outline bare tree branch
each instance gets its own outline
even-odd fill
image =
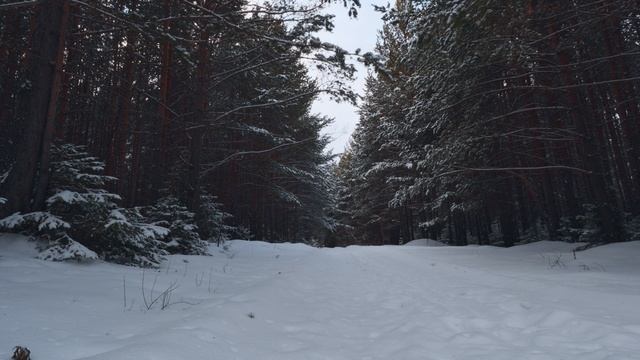
[[[216,169],[234,159],[237,158],[249,155],[259,155],[268,153],[276,151],[293,146],[299,145],[314,140],[314,138],[308,138],[298,141],[289,143],[281,144],[277,146],[268,149],[253,151],[242,151],[234,153],[228,156],[222,160],[212,164],[210,166],[208,169],[202,172],[201,176],[205,176]]]
[[[10,10],[28,6],[35,6],[39,4],[40,4],[40,0],[33,0],[31,1],[20,1],[12,3],[4,4],[0,4],[0,11],[6,10]]]
[[[40,2],[40,0],[34,0],[30,1],[23,1],[4,4],[0,4],[0,11],[7,10],[9,10],[23,7],[32,6],[38,5]]]

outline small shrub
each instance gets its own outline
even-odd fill
[[[87,248],[83,245],[75,241],[65,234],[63,234],[60,238],[56,239],[51,242],[39,253],[38,258],[43,260],[54,261],[65,261],[88,262],[94,261],[98,259],[98,255],[93,251]]]
[[[166,197],[159,200],[156,204],[139,209],[145,221],[151,226],[160,227],[167,229],[167,233],[160,238],[162,248],[171,254],[199,255],[203,255],[207,254],[207,243],[200,238],[197,225],[195,223],[195,214],[187,209],[176,197]]]
[[[561,254],[554,254],[552,255],[541,255],[546,262],[548,266],[550,269],[559,268],[566,268],[566,265],[562,259],[563,255]]]
[[[146,266],[157,266],[165,253],[157,240],[159,229],[149,227],[135,211],[122,209],[118,206],[119,196],[106,190],[106,186],[117,179],[104,175],[104,163],[88,154],[83,147],[69,144],[57,144],[52,147],[51,156],[51,177],[45,211],[23,214],[17,213],[0,220],[0,230],[27,234],[48,241],[49,245],[45,247],[40,257],[44,259],[60,261],[67,260],[92,260],[98,256],[106,260],[129,265]]]

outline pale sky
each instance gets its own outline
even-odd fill
[[[362,0],[357,19],[349,18],[347,9],[343,6],[341,1],[328,7],[326,11],[337,15],[334,22],[335,28],[332,34],[324,32],[320,34],[322,40],[333,43],[348,51],[352,52],[359,48],[363,53],[374,50],[378,31],[382,26],[381,13],[374,11],[372,4],[381,5],[387,5],[387,0]],[[312,112],[335,118],[334,123],[325,129],[325,133],[332,137],[333,141],[328,147],[335,155],[343,152],[358,121],[357,108],[348,104],[342,103],[338,104],[323,96],[313,105]],[[358,75],[353,84],[353,89],[362,95],[364,91],[364,83],[368,70],[361,64],[357,62]]]

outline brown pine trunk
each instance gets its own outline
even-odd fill
[[[140,176],[142,144],[141,133],[141,119],[137,119],[136,126],[133,136],[132,146],[131,163],[131,169],[128,184],[127,201],[129,206],[133,206],[137,203],[138,191],[138,187]]]
[[[542,170],[539,176],[539,180],[535,186],[530,184],[530,179],[523,178],[523,193],[521,197],[521,207],[524,212],[536,212],[542,217],[548,231],[550,240],[556,241],[560,220],[559,207],[553,179],[560,177],[570,180],[570,174],[562,174],[549,170]],[[528,161],[535,167],[544,167],[555,160],[551,145],[541,136],[535,136],[529,143],[525,144],[525,148],[532,145],[532,151],[535,155]],[[532,129],[548,126],[552,128],[564,128],[561,123],[539,116],[538,111],[528,111],[523,121]],[[558,105],[552,96],[548,92],[540,96],[541,100],[546,100],[548,106],[552,107]],[[559,145],[560,161],[569,161],[568,155],[567,145]],[[535,82],[549,84],[545,75],[536,76]],[[529,79],[523,79],[519,85],[524,87],[533,85]],[[533,2],[529,4],[529,14],[531,17],[534,7]],[[523,231],[528,228],[525,224],[525,217],[523,214]],[[525,72],[529,70],[521,68],[520,71]],[[531,199],[531,204],[525,200]],[[521,94],[522,98],[528,94]],[[528,98],[536,94],[529,94]],[[542,191],[535,191],[538,187]],[[528,195],[524,196],[524,189]],[[572,192],[566,195],[573,196]],[[532,216],[529,220],[535,220]],[[535,222],[531,225],[536,226]]]
[[[499,205],[499,221],[502,232],[503,245],[506,247],[512,247],[519,238],[518,225],[515,217],[516,211],[514,204],[514,200],[512,179],[506,179],[502,181],[503,186],[502,189],[497,196]]]
[[[598,220],[601,224],[603,241],[608,242],[622,241],[622,236],[618,217],[615,212],[616,205],[612,202],[614,198],[609,189],[609,185],[606,179],[606,170],[600,150],[602,150],[602,127],[596,123],[591,114],[585,112],[580,101],[580,97],[576,86],[577,82],[569,67],[570,61],[568,50],[561,48],[557,30],[559,26],[552,22],[550,29],[552,48],[558,52],[558,61],[561,71],[561,78],[563,85],[569,87],[565,92],[567,103],[571,109],[568,113],[572,123],[576,125],[576,130],[583,135],[579,146],[583,159],[582,164],[592,173],[586,179],[587,190],[592,203],[597,206]]]
[[[189,208],[193,211],[197,209],[200,205],[201,185],[200,180],[204,127],[206,122],[206,118],[208,107],[208,79],[210,58],[209,49],[209,40],[210,34],[209,27],[204,22],[197,50],[197,56],[198,62],[196,70],[195,79],[196,89],[195,87],[194,101],[193,130],[188,131],[190,154],[190,164],[188,176],[188,197],[187,201]],[[210,1],[206,0],[203,6],[208,9],[210,6]]]
[[[48,178],[50,145],[53,136],[55,111],[58,99],[64,45],[69,8],[68,0],[47,0],[41,2],[41,10],[38,17],[34,37],[31,60],[29,67],[29,78],[32,86],[24,117],[22,121],[24,129],[21,140],[18,144],[15,164],[7,180],[3,186],[2,192],[9,201],[3,209],[4,214],[19,211],[30,211],[38,208],[43,200]],[[39,198],[33,199],[37,193]]]
[[[130,129],[130,114],[132,110],[132,100],[133,86],[135,71],[135,45],[137,38],[136,32],[128,30],[126,38],[126,47],[124,56],[123,79],[119,91],[120,102],[114,124],[115,125],[113,139],[110,148],[109,156],[107,159],[107,167],[109,175],[119,178],[116,189],[117,193],[126,196],[125,179],[127,172],[126,163],[127,145]],[[136,2],[132,1],[131,6],[135,8]]]
[[[157,190],[162,188],[162,183],[170,166],[169,149],[171,145],[170,137],[171,121],[171,111],[169,107],[169,101],[171,90],[172,80],[173,46],[169,39],[165,38],[162,42],[160,48],[160,57],[161,63],[159,89],[159,103],[158,112],[160,135],[158,145],[158,149],[154,155],[154,163],[152,169],[152,183],[149,196],[154,198],[158,196]],[[172,0],[164,0],[163,5],[164,15],[165,19],[171,16]],[[166,20],[163,24],[163,31],[168,34],[171,29],[171,24],[170,20]]]
[[[70,74],[68,67],[76,63],[79,54],[77,51],[71,50],[74,46],[73,36],[69,36],[68,46],[69,50],[62,76],[59,108],[56,115],[55,126],[55,139],[61,141],[65,141],[65,134],[67,130],[67,126],[66,125],[69,107],[70,98],[69,94],[70,90]],[[71,8],[69,15],[71,22],[70,28],[72,33],[78,26],[78,16],[73,16],[74,12],[74,8]]]
[[[632,198],[636,198],[640,189],[640,143],[637,141],[640,136],[640,130],[638,124],[640,120],[640,113],[638,109],[637,97],[632,88],[628,83],[618,83],[612,85],[613,100],[615,100],[615,111],[619,118],[619,123],[625,142],[626,148],[624,152],[626,156],[626,163],[628,164],[631,177],[625,174],[620,175],[627,176],[627,180],[633,179],[633,187],[630,189]],[[616,15],[612,15],[602,22],[602,32],[607,51],[607,55],[612,56],[618,55],[624,52],[624,43],[623,36],[620,29],[621,25],[620,19]],[[614,56],[609,62],[610,78],[614,80],[617,79],[623,79],[629,77],[629,72],[623,59]],[[632,202],[630,210],[636,214],[640,211],[640,207],[636,202]],[[613,4],[609,3],[609,11],[613,11]]]
[[[58,100],[62,86],[65,42],[70,9],[68,0],[63,3],[63,12],[60,26],[56,59],[54,67],[54,75],[52,83],[52,87],[43,136],[40,159],[39,174],[34,203],[35,209],[43,209],[45,205],[46,193],[49,181],[50,168],[50,149],[53,139],[55,131],[56,119]]]
[[[122,99],[120,111],[120,123],[116,131],[114,150],[115,150],[116,177],[120,178],[118,192],[124,194],[124,182],[126,174],[126,166],[127,140],[129,135],[130,121],[130,114],[132,110],[132,96],[135,60],[134,48],[133,44],[135,41],[135,35],[132,31],[127,37],[128,45],[125,68],[126,79],[122,89]]]
[[[116,147],[121,111],[122,106],[121,103],[124,99],[122,92],[126,78],[126,73],[124,69],[126,66],[125,61],[126,55],[120,55],[123,48],[121,45],[125,39],[114,33],[111,40],[111,58],[110,81],[110,85],[102,84],[110,87],[110,99],[109,114],[102,120],[104,124],[98,126],[95,137],[99,139],[97,144],[95,153],[99,154],[101,158],[105,159],[105,175],[116,177],[117,172],[116,155]],[[124,8],[126,0],[114,1],[114,6],[120,11]],[[114,18],[113,27],[118,26]],[[112,191],[117,191],[117,188],[113,188]],[[123,70],[119,70],[121,66]]]
[[[18,85],[18,81],[15,78],[19,63],[19,51],[15,40],[19,37],[20,27],[20,15],[18,10],[12,10],[6,14],[2,20],[4,23],[3,32],[0,38],[0,64],[3,68],[0,77],[0,128],[0,136],[9,131],[13,115],[11,110],[14,104]],[[12,102],[12,96],[14,97]]]

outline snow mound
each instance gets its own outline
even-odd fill
[[[38,254],[37,258],[42,260],[53,261],[66,261],[89,262],[98,260],[98,255],[94,252],[83,245],[67,237],[63,239],[58,240]]]
[[[430,239],[417,239],[404,244],[404,246],[411,246],[430,247],[440,247],[447,246],[447,245],[439,241]]]

